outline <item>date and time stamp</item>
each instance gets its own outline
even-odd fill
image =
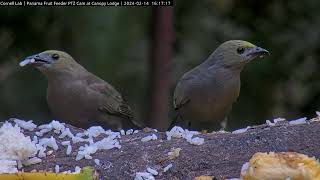
[[[115,0],[95,1],[62,1],[58,0],[54,1],[47,0],[49,1],[2,1],[0,0],[0,7],[11,6],[53,6],[51,7],[58,6],[100,6],[104,7],[111,6],[174,6],[173,1],[175,0]]]

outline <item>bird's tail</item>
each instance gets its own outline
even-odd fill
[[[169,127],[169,129],[170,129],[175,126],[180,126],[185,128],[189,128],[186,126],[186,122],[185,121],[182,117],[177,110],[171,110],[169,113],[169,119],[172,119],[172,121]]]

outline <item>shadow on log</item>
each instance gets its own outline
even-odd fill
[[[320,123],[315,121],[306,124],[290,125],[287,121],[277,122],[276,126],[261,125],[250,128],[246,132],[238,134],[226,133],[214,133],[195,135],[205,139],[204,144],[198,146],[189,144],[185,139],[177,139],[167,140],[165,133],[151,132],[145,132],[141,131],[136,134],[121,136],[120,143],[122,147],[118,149],[99,151],[92,155],[93,158],[89,160],[85,159],[75,161],[77,149],[85,143],[72,144],[72,154],[66,157],[66,146],[60,146],[60,142],[71,139],[59,139],[56,134],[52,133],[47,134],[43,137],[55,136],[59,145],[59,149],[52,154],[42,159],[41,163],[29,166],[24,168],[25,171],[38,170],[49,170],[53,171],[56,164],[60,165],[60,172],[70,170],[74,171],[75,166],[83,167],[88,165],[94,167],[98,172],[101,179],[133,179],[136,172],[145,172],[148,167],[155,169],[159,172],[155,179],[192,179],[197,176],[204,175],[214,176],[218,179],[232,178],[239,177],[242,165],[249,160],[254,153],[275,151],[273,152],[293,151],[320,158]],[[181,148],[180,155],[174,159],[168,159],[168,153],[172,148]],[[155,141],[142,142],[140,139],[154,133],[159,137]],[[84,130],[69,126],[68,125],[73,134]],[[172,162],[173,167],[166,172],[163,172],[163,168]],[[95,164],[94,159],[100,159],[100,165]],[[25,132],[26,135],[34,136],[33,132]]]

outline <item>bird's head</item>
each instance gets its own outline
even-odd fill
[[[33,55],[26,58],[22,61],[20,62],[20,66],[31,65],[35,67],[40,70],[40,71],[46,75],[52,74],[55,73],[55,74],[60,73],[71,72],[76,70],[80,68],[82,68],[70,55],[65,52],[56,50],[49,50]]]
[[[264,49],[246,41],[240,40],[229,40],[231,41],[227,41],[222,44],[214,51],[213,55],[216,62],[214,63],[217,63],[227,67],[236,68],[241,68],[246,64],[254,59],[258,57],[264,57],[265,55],[269,55],[269,52],[265,49]]]

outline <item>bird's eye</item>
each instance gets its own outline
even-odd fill
[[[59,55],[57,54],[53,54],[52,57],[52,59],[57,60],[59,59]]]
[[[239,54],[243,54],[245,50],[243,47],[239,47],[238,49],[237,47],[237,53]]]

